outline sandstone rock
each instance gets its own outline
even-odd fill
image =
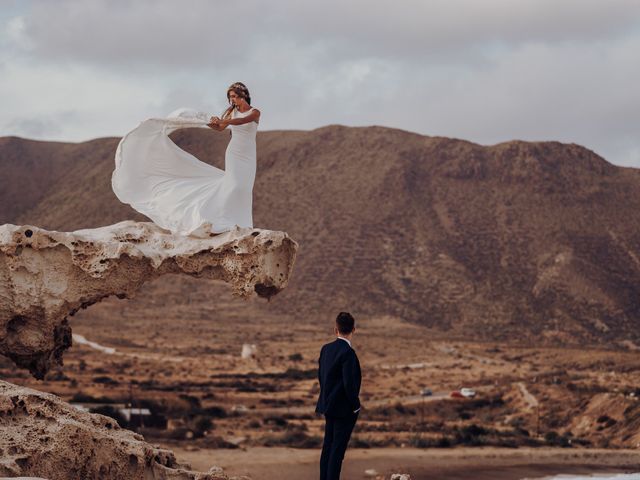
[[[139,480],[228,480],[227,476],[217,469],[206,473],[191,471],[188,467],[178,464],[173,452],[150,445],[139,434],[120,428],[116,421],[108,417],[79,411],[56,396],[0,381],[0,476],[38,476],[53,480],[120,479]]]
[[[163,274],[176,273],[222,280],[231,285],[235,295],[248,296],[255,292],[260,297],[271,298],[286,286],[295,259],[297,245],[286,233],[266,230],[237,228],[224,234],[202,237],[174,235],[152,223],[127,221],[110,226],[72,232],[49,231],[30,226],[16,226],[8,224],[0,226],[0,353],[12,358],[17,365],[28,368],[35,377],[42,378],[52,365],[62,365],[62,352],[71,345],[71,330],[66,317],[111,295],[121,298],[131,297],[144,283]]]

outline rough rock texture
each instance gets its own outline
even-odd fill
[[[146,282],[163,274],[176,273],[223,280],[232,286],[234,294],[248,296],[255,292],[261,297],[270,298],[286,286],[295,260],[297,245],[286,233],[254,229],[236,229],[220,235],[199,237],[174,235],[150,223],[125,221],[108,227],[70,232],[47,231],[36,227],[7,225],[0,226],[0,353],[10,357],[18,365],[29,369],[36,378],[43,378],[51,366],[62,363],[62,352],[71,346],[71,328],[66,320],[68,316],[109,296],[130,297]]]
[[[119,427],[116,421],[108,417],[79,411],[55,396],[0,381],[0,476],[39,476],[50,480],[121,479],[134,480],[138,479],[151,480],[169,479],[176,480],[216,480],[229,479],[217,468],[212,468],[209,473],[192,472],[188,466],[178,464],[173,453],[146,443],[141,435]]]

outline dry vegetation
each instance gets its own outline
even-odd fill
[[[152,282],[135,301],[109,300],[73,318],[73,331],[105,346],[116,348],[116,354],[110,355],[80,344],[71,348],[62,369],[49,374],[44,383],[35,381],[4,360],[1,375],[9,381],[53,392],[118,419],[124,425],[158,442],[188,444],[204,448],[229,448],[257,446],[285,446],[317,449],[321,444],[323,421],[313,413],[317,392],[317,353],[324,342],[331,340],[331,319],[292,322],[287,318],[266,315],[253,316],[261,301],[225,300],[213,306],[202,302],[185,310],[164,288],[177,288],[177,278]],[[640,357],[634,352],[597,349],[542,348],[524,345],[452,341],[436,331],[389,317],[361,317],[354,344],[363,363],[363,409],[351,444],[355,449],[372,447],[537,446],[635,448],[639,445],[640,401]],[[117,409],[130,405],[150,409],[153,415],[127,421]],[[463,386],[474,387],[479,394],[473,399],[453,399],[448,393]],[[241,359],[242,343],[256,343],[258,350],[257,358]],[[206,280],[212,294],[224,299],[225,287]],[[180,279],[180,289],[189,290],[198,280]],[[422,398],[418,392],[424,387],[430,387],[435,395]],[[109,323],[99,320],[107,314],[113,319]],[[225,311],[224,317],[216,314],[218,308]]]

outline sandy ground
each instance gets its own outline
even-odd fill
[[[345,480],[352,479],[375,478],[365,476],[365,470],[374,469],[380,474],[378,478],[389,478],[390,473],[410,473],[413,480],[453,480],[457,479],[492,480],[519,480],[525,478],[536,478],[563,473],[581,474],[610,472],[621,473],[640,472],[640,451],[632,450],[577,449],[531,448],[509,449],[489,448],[425,449],[401,448],[372,448],[368,449],[351,449],[346,453],[342,476]],[[319,450],[257,447],[240,450],[205,450],[189,451],[175,445],[167,445],[173,449],[180,461],[188,462],[196,469],[205,470],[214,465],[222,466],[227,474],[247,475],[254,479],[273,480],[313,479],[318,477]]]

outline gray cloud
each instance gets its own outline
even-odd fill
[[[529,42],[592,42],[622,35],[638,26],[640,3],[632,0],[610,1],[605,7],[600,0],[521,0],[514,6],[513,0],[458,1],[430,0],[407,0],[399,2],[372,2],[365,0],[310,2],[289,1],[272,4],[256,0],[237,3],[205,0],[186,0],[177,5],[173,0],[95,1],[67,0],[56,2],[40,0],[34,2],[22,32],[32,54],[51,60],[70,59],[99,63],[148,66],[201,66],[205,63],[218,68],[241,64],[256,50],[265,44],[295,43],[298,51],[313,55],[320,61],[361,57],[421,59],[438,58],[445,63],[457,60],[446,56],[456,52],[467,62],[469,53],[478,54],[487,47],[510,47]]]
[[[4,68],[0,90],[11,93],[0,116],[6,132],[29,131],[24,120],[71,108],[85,121],[68,121],[57,134],[41,129],[39,136],[53,135],[65,140],[124,133],[139,120],[186,106],[218,112],[225,106],[224,90],[232,81],[244,81],[251,89],[255,104],[263,110],[262,129],[313,128],[328,124],[385,125],[431,135],[446,135],[488,144],[518,138],[528,140],[556,140],[579,143],[593,149],[615,163],[640,166],[638,127],[640,64],[636,59],[640,46],[640,2],[633,0],[565,0],[484,0],[405,0],[393,2],[349,1],[267,3],[251,0],[238,3],[205,0],[71,1],[52,2],[36,0],[27,8],[0,20],[0,65]],[[66,84],[80,93],[66,92]]]

